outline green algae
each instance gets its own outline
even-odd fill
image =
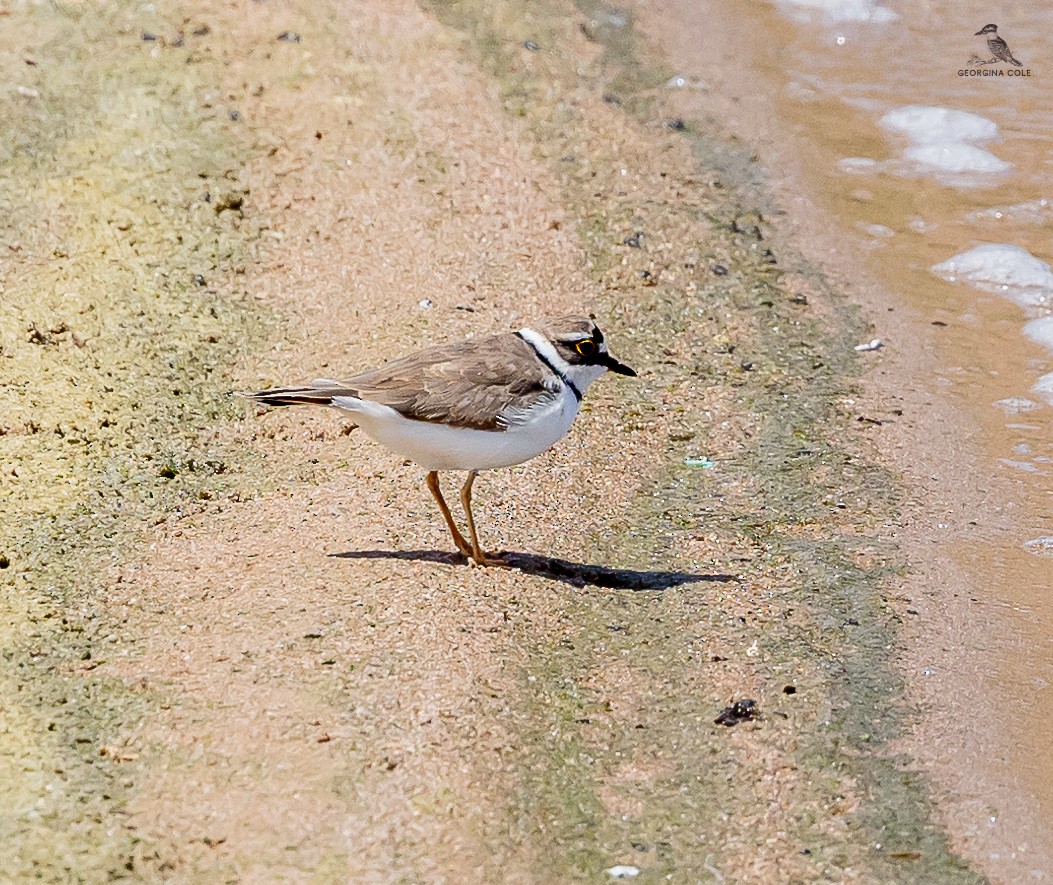
[[[215,498],[248,492],[232,480],[235,455],[209,430],[236,414],[228,396],[231,368],[268,322],[244,290],[244,266],[257,233],[248,212],[217,211],[230,192],[247,198],[236,177],[252,145],[231,119],[203,99],[222,72],[216,62],[140,40],[140,31],[154,23],[132,7],[27,5],[5,17],[5,27],[20,35],[31,65],[9,52],[2,57],[7,81],[25,85],[4,97],[0,184],[5,206],[0,228],[0,546],[4,593],[0,689],[5,719],[0,741],[0,866],[10,880],[103,882],[132,876],[148,850],[122,822],[121,805],[136,776],[135,752],[109,748],[115,734],[127,732],[157,698],[92,674],[118,624],[100,614],[95,600],[133,550],[143,528]]]

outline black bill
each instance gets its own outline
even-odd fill
[[[599,355],[596,362],[615,373],[631,377],[636,377],[637,373],[631,368],[616,359],[608,353],[604,352]]]

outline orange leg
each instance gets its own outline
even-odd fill
[[[473,470],[468,473],[467,479],[461,491],[461,500],[466,514],[472,547],[471,558],[477,566],[489,566],[509,568],[510,564],[498,557],[489,555],[483,552],[480,546],[471,506],[471,489],[478,472]]]
[[[426,483],[438,505],[457,548],[467,558],[474,558],[473,548],[463,536],[457,527],[450,511],[441,493],[437,471],[432,471],[427,474]]]

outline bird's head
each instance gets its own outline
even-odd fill
[[[559,318],[544,320],[534,325],[536,332],[541,335],[554,350],[558,360],[566,366],[566,372],[582,390],[607,371],[631,377],[636,375],[635,371],[612,356],[609,352],[602,332],[591,318],[580,316],[564,316]]]

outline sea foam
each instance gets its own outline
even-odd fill
[[[814,12],[831,22],[858,22],[885,23],[897,20],[899,16],[889,8],[880,5],[874,0],[780,0],[779,6],[794,12]]]
[[[968,184],[967,176],[999,173],[1009,170],[1012,166],[977,144],[998,138],[998,126],[991,120],[976,114],[941,107],[910,105],[889,111],[879,120],[882,127],[905,137],[913,143],[905,151],[903,157],[907,169],[942,178],[955,177],[947,183]]]
[[[1022,248],[1011,244],[983,244],[935,265],[931,269],[936,275],[951,282],[965,282],[979,289],[1005,295],[1026,308],[1047,307],[1053,298],[1053,271],[1050,266]]]

